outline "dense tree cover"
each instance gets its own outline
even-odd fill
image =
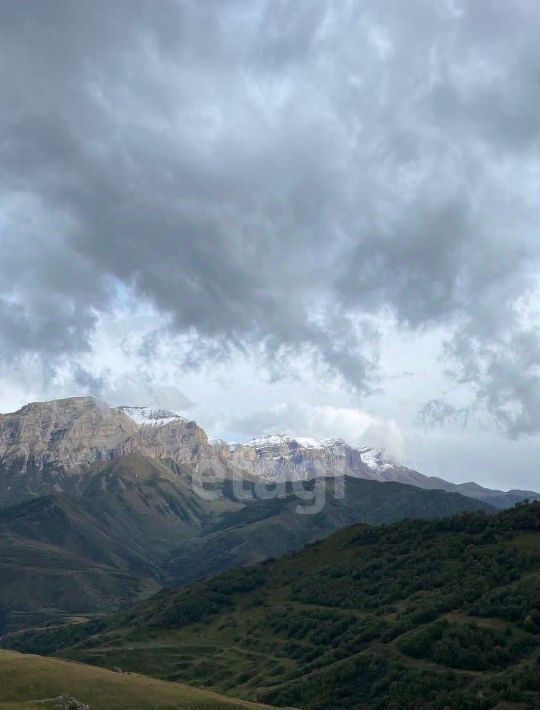
[[[474,670],[501,669],[525,654],[534,643],[532,639],[524,638],[518,640],[510,639],[502,632],[487,628],[483,628],[474,623],[449,623],[447,619],[442,619],[423,628],[419,631],[403,640],[399,647],[407,655],[418,658],[425,658],[440,664],[455,668]]]
[[[14,650],[23,651],[31,649],[32,653],[46,655],[52,653],[58,649],[75,645],[83,640],[87,644],[94,635],[105,629],[107,625],[105,621],[97,619],[86,622],[58,625],[51,624],[47,627],[18,632],[12,635],[9,647]]]
[[[519,579],[538,564],[538,551],[517,549],[509,543],[519,530],[536,529],[536,518],[530,511],[539,509],[537,504],[516,508],[516,519],[506,513],[492,518],[480,513],[468,513],[443,521],[408,521],[399,525],[364,529],[348,545],[361,547],[362,553],[353,558],[338,558],[324,569],[305,575],[293,585],[292,596],[296,601],[370,611],[404,600],[409,600],[399,617],[403,629],[435,619],[442,613],[457,609],[483,616],[498,616],[524,624],[534,607],[532,585],[519,584]]]
[[[109,621],[107,628],[63,652],[70,657],[188,682],[279,705],[316,710],[406,708],[431,708],[439,710],[488,710],[504,699],[532,709],[538,703],[539,633],[540,504],[531,502],[491,517],[473,512],[438,521],[409,521],[382,527],[354,526],[287,558],[227,573],[177,592],[163,592],[124,615]]]
[[[233,606],[233,599],[235,594],[251,592],[264,583],[264,578],[261,569],[253,567],[234,570],[217,578],[213,581],[195,585],[191,588],[174,593],[166,592],[160,593],[146,605],[136,608],[132,614],[121,617],[124,624],[132,621],[150,626],[163,627],[178,629],[191,623],[205,620]],[[156,604],[156,599],[160,599],[160,603]]]
[[[514,671],[491,680],[464,676],[449,670],[418,669],[399,662],[375,655],[360,655],[324,669],[320,672],[283,685],[264,694],[264,700],[277,705],[299,707],[309,710],[346,710],[352,708],[376,710],[415,710],[419,708],[430,708],[434,710],[487,710],[495,707],[501,701],[519,702],[521,707],[536,708],[538,664],[531,663],[521,666]]]

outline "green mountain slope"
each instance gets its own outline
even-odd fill
[[[472,510],[495,511],[488,504],[456,494],[433,490],[423,490],[409,485],[392,482],[381,482],[344,477],[342,497],[335,496],[335,479],[322,479],[303,484],[307,501],[300,501],[289,484],[285,497],[266,500],[254,500],[240,510],[209,520],[201,534],[179,542],[163,565],[164,575],[168,586],[179,586],[229,569],[298,551],[306,544],[325,537],[338,529],[357,522],[376,524],[393,522],[406,518],[437,518]],[[325,502],[321,511],[315,514],[306,514],[312,504],[311,492]]]
[[[234,571],[176,592],[164,591],[96,631],[82,625],[41,637],[35,634],[10,640],[15,645],[37,648],[89,663],[145,672],[164,679],[194,683],[239,696],[280,705],[310,709],[359,708],[415,708],[488,709],[503,701],[521,703],[521,707],[534,708],[540,700],[536,683],[539,663],[538,632],[540,628],[540,503],[530,503],[490,516],[480,513],[467,513],[437,521],[407,521],[382,527],[354,526],[343,530],[293,556]]]
[[[75,614],[100,612],[107,609],[112,610],[135,602],[157,591],[160,585],[150,576],[130,572],[127,568],[97,563],[90,558],[75,554],[58,546],[11,535],[0,537],[0,634],[15,628],[29,626]]]
[[[235,710],[263,708],[263,706],[220,696],[214,693],[178,684],[169,683],[134,674],[126,675],[106,670],[60,660],[20,654],[6,651],[0,651],[0,709],[25,710],[58,707],[53,700],[61,695],[74,697],[82,703],[89,705],[92,710],[184,710]]]
[[[0,512],[0,633],[19,627],[63,618],[67,614],[90,614],[117,609],[156,592],[160,587],[155,574],[155,565],[149,557],[149,551],[131,534],[122,519],[121,508],[111,524],[106,518],[103,509],[93,502],[61,494],[37,499]]]
[[[61,494],[54,496],[47,496],[4,510],[0,510],[0,539],[22,539],[61,548],[65,552],[84,558],[95,563],[118,567],[144,568],[144,553],[131,539],[100,519],[102,517],[93,505],[65,494]]]
[[[314,492],[324,504],[317,514],[305,514],[312,501],[301,502],[290,485],[282,491],[284,497],[236,501],[231,483],[225,483],[220,498],[205,499],[196,494],[188,467],[180,468],[172,463],[132,454],[86,470],[76,495],[61,494],[34,499],[0,512],[0,634],[31,626],[62,622],[66,615],[83,615],[91,619],[97,614],[114,611],[153,593],[161,586],[175,587],[235,567],[287,554],[354,522],[390,522],[406,517],[439,517],[471,509],[491,510],[487,504],[443,491],[423,490],[400,483],[385,483],[349,478],[344,480],[344,497],[335,497],[334,478],[306,484],[304,491],[309,499]],[[256,484],[245,482],[248,489]]]
[[[180,539],[199,534],[207,518],[216,512],[241,507],[231,501],[216,505],[213,510],[192,491],[187,473],[160,461],[141,456],[130,455],[86,471],[76,495],[61,494],[41,497],[0,511],[0,633],[32,625],[61,621],[65,615],[91,615],[112,611],[155,593],[161,586],[161,565],[173,545]]]

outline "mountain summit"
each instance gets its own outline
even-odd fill
[[[0,414],[0,505],[21,500],[28,496],[77,491],[90,468],[133,453],[156,459],[169,459],[176,464],[205,469],[209,468],[218,473],[223,473],[223,465],[218,455],[208,443],[206,433],[195,423],[168,411],[146,407],[111,407],[106,403],[91,397],[75,397],[56,401],[31,403],[10,414]]]
[[[186,421],[183,417],[165,409],[157,409],[146,406],[122,406],[115,409],[127,415],[136,423],[140,426],[150,426],[159,427],[177,420]]]

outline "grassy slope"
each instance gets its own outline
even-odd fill
[[[116,608],[122,603],[132,603],[156,591],[160,586],[149,577],[138,576],[125,569],[99,564],[58,547],[17,537],[0,538],[0,609],[16,609],[27,612],[36,612],[46,609],[51,616],[61,609],[64,613],[75,612],[90,612],[102,609],[109,603],[109,608]],[[3,621],[0,617],[0,634]]]
[[[489,516],[474,512],[443,521],[409,521],[379,528],[356,526],[343,530],[291,557],[223,575],[180,592],[162,592],[111,624],[105,631],[62,653],[66,656],[96,664],[146,672],[169,680],[186,681],[238,696],[302,708],[470,708],[476,710],[495,707],[498,701],[519,702],[532,709],[539,700],[535,683],[538,668],[537,634],[540,629],[538,586],[540,570],[540,503]],[[25,638],[25,643],[40,643],[54,650],[54,634],[47,639]]]
[[[0,651],[0,706],[1,710],[14,709],[55,707],[51,704],[36,704],[30,701],[57,697],[61,694],[70,695],[91,706],[92,710],[157,710],[165,709],[192,710],[228,710],[263,707],[258,705],[223,697],[211,692],[131,674],[124,674],[75,663],[6,651]]]
[[[211,521],[204,528],[203,535],[180,541],[164,565],[164,570],[169,586],[178,586],[237,567],[272,557],[280,557],[303,548],[306,544],[325,537],[343,527],[360,522],[372,524],[389,523],[406,518],[439,518],[470,510],[496,511],[487,504],[458,494],[435,490],[425,490],[409,485],[393,482],[382,482],[346,477],[344,481],[344,497],[336,497],[334,478],[321,481],[325,502],[323,509],[318,514],[308,515],[298,513],[299,498],[289,489],[288,497],[254,501],[242,509]],[[305,504],[312,505],[309,497]],[[315,486],[313,481],[305,487]]]
[[[0,635],[36,624],[61,622],[67,614],[94,616],[124,608],[155,592],[162,585],[174,587],[235,567],[296,551],[314,539],[322,538],[339,528],[355,522],[391,522],[404,517],[439,517],[460,511],[489,506],[459,495],[438,491],[427,491],[401,484],[348,479],[345,499],[335,499],[333,479],[325,482],[327,492],[325,508],[317,515],[296,514],[298,499],[293,494],[283,499],[255,500],[245,507],[227,497],[214,502],[202,501],[191,488],[189,472],[143,456],[129,455],[81,474],[79,488],[70,495],[45,496],[0,512]]]
[[[128,606],[160,589],[159,563],[179,537],[197,534],[207,513],[182,476],[163,463],[140,456],[127,456],[80,476],[81,497],[65,494],[41,497],[0,511],[0,634],[41,619],[53,622],[69,613],[91,615]]]

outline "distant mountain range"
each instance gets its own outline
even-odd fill
[[[165,410],[137,407],[112,407],[92,398],[82,397],[27,405],[16,413],[0,415],[0,634],[83,615],[86,619],[130,604],[164,587],[178,586],[239,566],[291,553],[351,523],[390,523],[406,518],[438,518],[477,509],[487,513],[537,494],[525,491],[491,491],[472,484],[458,485],[434,479],[388,461],[371,449],[353,447],[338,439],[324,442],[278,436],[264,437],[240,446],[211,441],[196,423]]]
[[[417,487],[455,492],[478,499],[500,508],[537,496],[535,492],[518,490],[502,491],[487,489],[473,483],[455,484],[436,477],[430,477],[385,459],[382,453],[369,448],[354,447],[339,439],[321,441],[277,435],[256,438],[245,444],[227,444],[219,440],[209,440],[204,430],[195,423],[166,410],[146,407],[110,407],[105,403],[88,396],[61,400],[31,403],[13,414],[0,414],[0,505],[12,504],[33,496],[64,492],[77,494],[85,487],[89,470],[123,456],[134,453],[155,459],[171,461],[175,466],[189,466],[194,473],[211,474],[222,480],[238,477],[249,480],[280,481],[303,480],[319,477],[352,476],[370,480],[406,483]]]
[[[303,480],[321,476],[336,476],[345,475],[380,481],[391,481],[410,484],[420,488],[442,490],[458,493],[487,502],[499,508],[508,507],[527,498],[533,499],[539,496],[534,491],[518,490],[501,491],[485,488],[473,482],[456,484],[437,477],[428,476],[386,459],[383,452],[367,447],[356,447],[337,437],[320,441],[306,437],[295,438],[283,435],[269,435],[255,438],[245,444],[228,444],[218,439],[211,440],[211,444],[230,465],[270,481],[281,480]]]

